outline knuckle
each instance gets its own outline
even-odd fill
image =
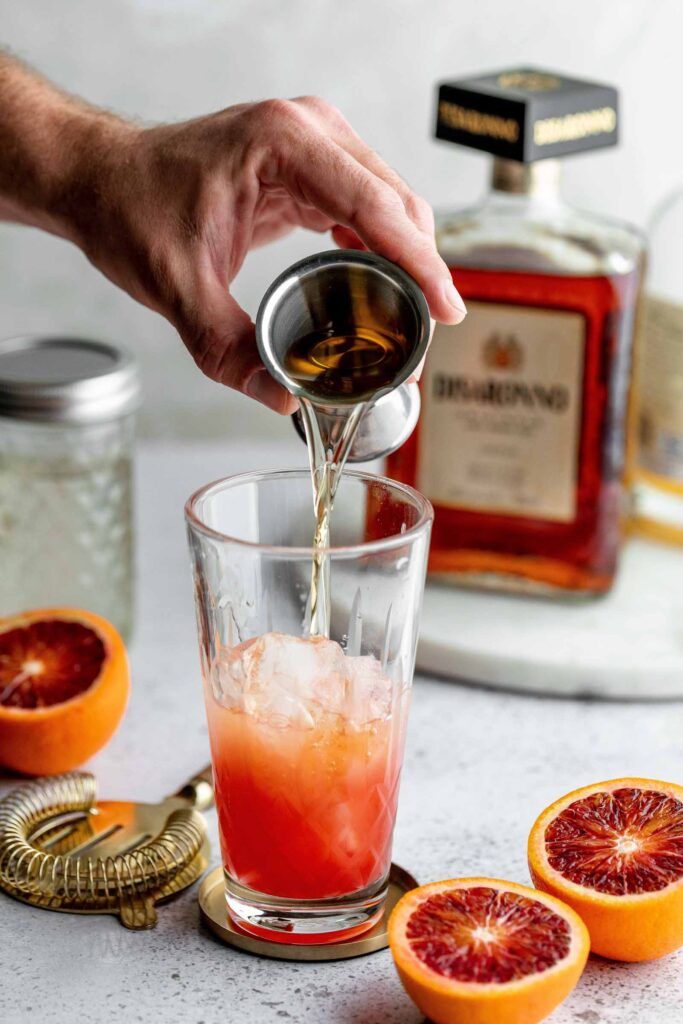
[[[195,326],[183,332],[183,338],[198,368],[207,376],[212,379],[217,379],[216,373],[217,369],[216,349],[217,341],[215,331],[209,327]]]
[[[432,266],[434,261],[438,259],[434,238],[424,233],[421,234],[417,233],[417,237],[412,245],[412,250],[416,257],[424,262],[425,266]]]
[[[389,185],[375,178],[366,188],[364,199],[369,215],[379,217],[404,215],[405,208],[399,194]]]
[[[240,355],[234,334],[218,328],[212,324],[200,324],[181,335],[199,369],[209,378],[239,391],[245,391],[258,364],[255,357],[246,358]]]
[[[318,96],[309,94],[296,97],[295,102],[304,106],[317,111],[323,111],[327,109],[328,105],[325,100]]]
[[[411,192],[407,197],[405,205],[408,213],[417,223],[425,229],[432,230],[434,225],[434,217],[431,205],[421,196]]]
[[[197,366],[203,374],[215,381],[219,382],[223,381],[224,367],[228,346],[226,340],[213,324],[206,324],[195,320],[181,331],[181,335]]]
[[[244,394],[248,394],[250,382],[253,378],[256,371],[256,367],[249,365],[240,365],[230,375],[229,386],[235,390]],[[228,383],[227,379],[223,378],[224,382]]]
[[[273,98],[260,102],[258,106],[260,112],[265,121],[270,124],[297,124],[301,118],[301,113],[296,103],[287,99],[277,98]]]
[[[306,95],[297,98],[296,102],[318,114],[333,123],[345,123],[345,118],[338,108],[321,97],[314,95]]]

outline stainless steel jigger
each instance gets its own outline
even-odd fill
[[[348,405],[323,405],[318,396],[310,395],[283,370],[283,357],[294,340],[324,328],[340,334],[351,334],[359,328],[373,329],[408,339],[410,355],[394,379],[375,393],[367,410],[349,456],[350,462],[362,462],[381,457],[397,449],[412,433],[419,415],[420,399],[418,385],[405,383],[417,367],[427,350],[430,331],[429,311],[424,295],[415,281],[398,266],[375,254],[353,250],[331,250],[301,260],[282,273],[268,289],[259,307],[256,322],[256,337],[261,358],[273,377],[295,396],[308,398],[325,411],[331,435],[336,433],[335,426],[348,416]],[[305,439],[301,416],[298,411],[293,418],[298,433]]]

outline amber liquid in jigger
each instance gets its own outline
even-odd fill
[[[391,385],[410,357],[410,346],[404,337],[385,333],[373,328],[357,328],[350,334],[336,334],[331,331],[320,331],[306,335],[293,343],[284,355],[283,367],[288,376],[321,402],[333,404],[357,403],[367,400],[379,390]]]

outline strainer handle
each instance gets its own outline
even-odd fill
[[[199,811],[204,810],[212,806],[214,801],[212,767],[210,763],[189,779],[174,795],[183,798]]]

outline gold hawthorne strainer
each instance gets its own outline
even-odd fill
[[[210,765],[159,804],[112,801],[96,802],[96,780],[91,773],[73,772],[37,780],[14,790],[0,802],[0,887],[11,896],[38,907],[73,913],[108,913],[117,915],[124,926],[134,929],[152,928],[157,920],[155,904],[190,885],[202,874],[208,864],[209,850],[204,818],[197,812],[213,804]]]

